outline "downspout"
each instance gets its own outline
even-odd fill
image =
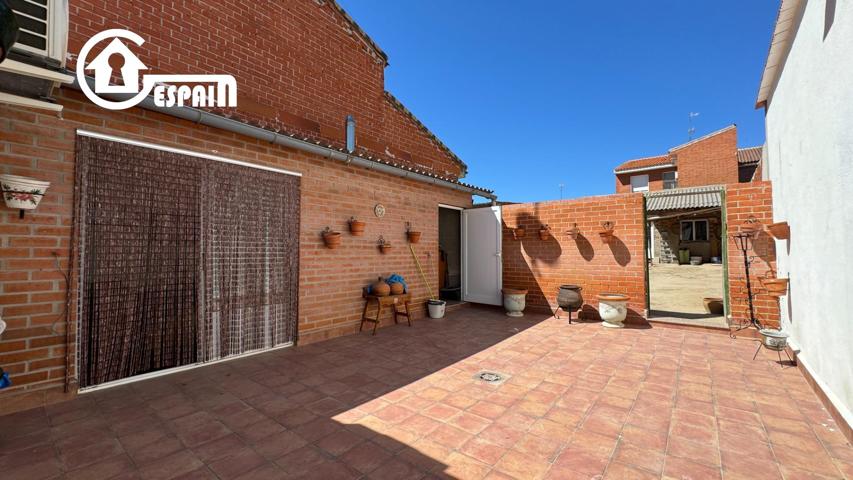
[[[274,144],[299,150],[364,168],[443,187],[487,198],[494,204],[497,198],[494,193],[417,172],[407,168],[395,166],[370,160],[328,147],[302,140],[250,125],[191,107],[160,107],[155,104],[152,96],[148,96],[139,103],[139,107],[198,124],[224,130]],[[80,90],[77,77],[70,87]],[[125,99],[121,95],[102,95],[108,98]],[[94,79],[87,77],[87,81],[94,89]]]

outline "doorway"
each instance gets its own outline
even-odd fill
[[[461,303],[462,299],[461,287],[462,283],[462,258],[461,209],[446,207],[439,207],[439,243],[438,266],[439,278],[438,282],[439,288],[439,298],[448,302],[448,304]]]
[[[728,328],[725,313],[725,225],[720,204],[690,208],[670,208],[676,206],[689,205],[689,199],[683,198],[675,202],[671,199],[661,208],[661,202],[647,201],[646,224],[649,307],[649,320],[713,328]],[[648,200],[655,199],[650,195]]]

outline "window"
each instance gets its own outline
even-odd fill
[[[681,241],[690,242],[703,242],[708,241],[708,229],[709,225],[707,220],[686,220],[681,222]]]
[[[665,172],[662,174],[663,182],[663,189],[673,189],[677,188],[677,171],[672,171],[670,172]]]
[[[19,27],[19,35],[14,48],[29,53],[52,59],[64,65],[67,38],[68,20],[67,16],[68,6],[65,0],[19,0],[9,2]]]
[[[631,186],[632,192],[643,192],[649,190],[649,175],[637,175],[631,176]]]

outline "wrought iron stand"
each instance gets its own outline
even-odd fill
[[[734,338],[735,334],[740,331],[754,326],[759,332],[763,327],[760,322],[755,316],[754,303],[754,299],[756,295],[753,291],[751,282],[750,271],[750,266],[757,256],[748,256],[749,243],[754,234],[747,233],[739,233],[732,236],[737,246],[742,253],[744,261],[744,265],[746,286],[746,292],[749,311],[749,317],[750,323],[738,326],[734,331],[730,332],[730,336]]]

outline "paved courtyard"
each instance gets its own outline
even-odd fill
[[[569,324],[565,321],[532,314],[511,320],[496,309],[470,308],[451,313],[446,319],[417,321],[413,329],[402,325],[381,329],[375,338],[365,334],[264,354],[82,395],[73,401],[0,418],[0,477],[14,479],[67,478],[93,480],[111,478],[321,478],[417,479],[422,478],[498,479],[575,478],[653,479],[788,479],[853,477],[853,451],[796,368],[778,365],[775,354],[752,359],[755,342],[710,333],[661,328],[611,330],[594,323]],[[497,386],[473,379],[482,369],[502,373],[506,380]]]

